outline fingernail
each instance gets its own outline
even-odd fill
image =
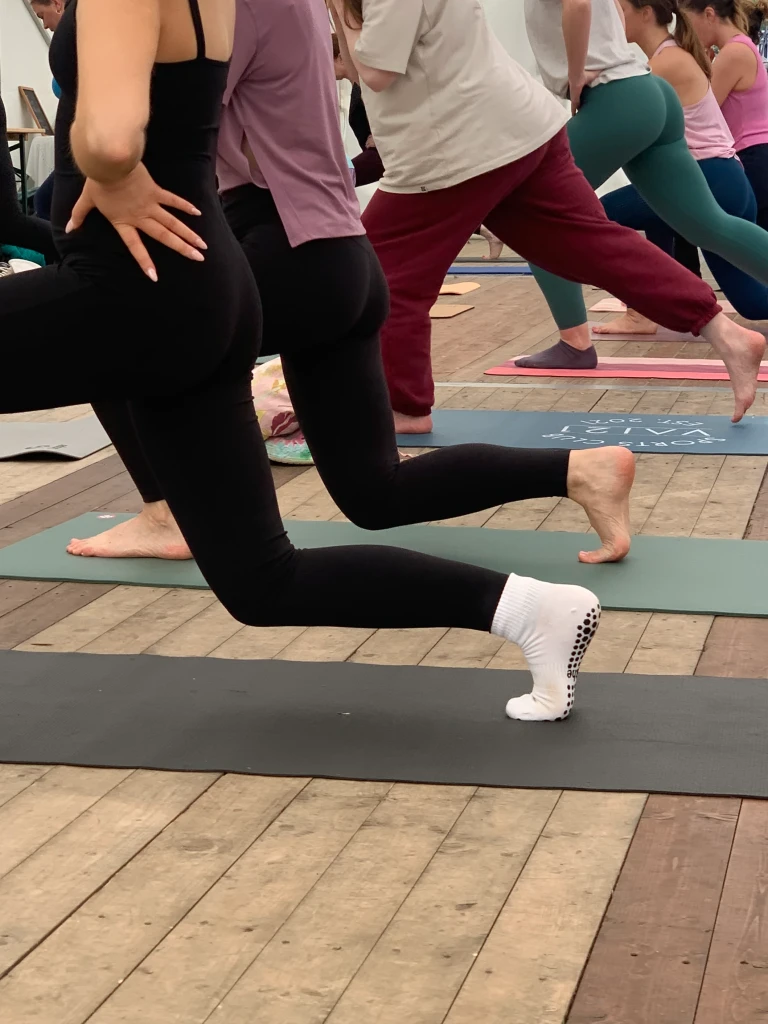
[[[202,216],[202,212],[198,209],[197,208],[193,208],[193,214],[197,216]]]
[[[146,269],[145,273],[154,283],[158,283],[158,276],[156,270],[152,267]]]
[[[65,229],[65,233],[69,233],[72,231],[73,227],[72,220],[69,220],[67,224]]]
[[[204,261],[204,257],[202,253],[196,250],[193,250],[192,258],[197,261],[200,262]]]
[[[199,237],[196,241],[196,243],[200,249],[207,250],[208,248],[207,244],[201,239]]]

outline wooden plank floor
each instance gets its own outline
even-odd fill
[[[0,765],[0,1020],[5,1024],[317,1024],[563,1024],[749,1024],[768,1018],[768,804],[758,801],[577,792],[508,790],[218,775]],[[241,627],[209,593],[130,587],[0,581],[0,647],[7,649],[318,660],[506,668],[523,666],[518,651],[489,636],[456,629],[396,630]],[[483,278],[469,314],[433,324],[435,365],[439,403],[447,407],[701,414],[731,410],[727,389],[689,387],[580,388],[560,379],[551,387],[524,387],[514,378],[469,388],[489,365],[552,342],[553,324],[531,278]],[[672,455],[641,456],[631,514],[640,533],[768,539],[767,458]],[[608,611],[584,666],[586,670],[768,677],[768,621]],[[77,465],[0,464],[0,547],[90,510],[134,510],[139,501],[118,459],[108,451]],[[586,532],[584,514],[565,500],[547,499],[491,509],[444,524]],[[341,518],[314,470],[277,469],[275,479],[283,515],[300,519]],[[702,345],[600,342],[604,354],[709,356]],[[767,412],[763,393],[755,411]]]

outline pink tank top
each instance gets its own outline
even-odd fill
[[[710,84],[705,95],[699,102],[683,107],[685,123],[685,138],[692,155],[697,160],[716,158],[733,158],[736,154],[733,137]],[[653,58],[664,48],[679,45],[671,38],[664,41],[653,54]]]
[[[722,111],[733,136],[737,151],[756,145],[768,143],[768,76],[761,56],[756,46],[748,36],[740,34],[733,37],[727,46],[737,43],[745,45],[752,50],[757,61],[757,74],[754,84],[748,89],[741,91],[732,90],[723,103]]]

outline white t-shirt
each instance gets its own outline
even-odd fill
[[[597,85],[650,73],[648,66],[640,61],[627,42],[624,28],[614,0],[592,0],[591,24],[585,71],[601,71],[591,84]],[[566,97],[568,93],[568,64],[562,25],[562,0],[525,0],[525,16],[527,33],[544,84],[555,96]]]
[[[417,193],[449,187],[525,157],[555,136],[568,119],[562,106],[506,52],[488,27],[479,0],[363,0],[363,29],[355,51],[360,61],[371,68],[399,74],[388,88],[378,93],[361,84],[373,136],[386,170],[379,187],[388,192]]]

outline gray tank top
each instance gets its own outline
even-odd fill
[[[621,18],[613,0],[592,0],[592,15],[586,70],[601,72],[592,85],[598,85],[625,78],[648,74],[649,70],[627,43]],[[566,97],[568,92],[567,58],[562,28],[562,0],[525,0],[525,15],[527,32],[543,83],[551,92],[560,97]]]

